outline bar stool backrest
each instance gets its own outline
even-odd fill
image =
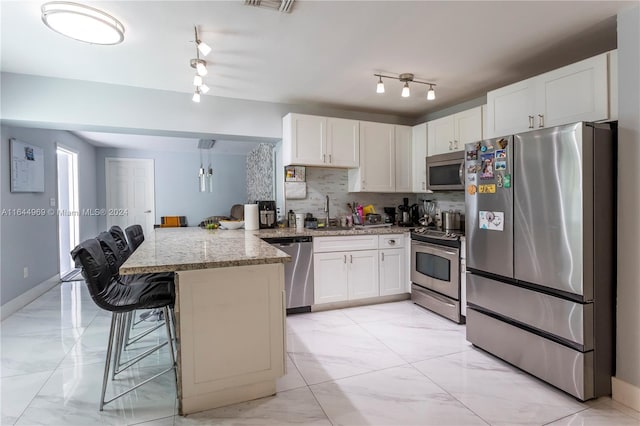
[[[119,269],[126,259],[122,257],[120,250],[118,249],[116,241],[113,237],[110,232],[105,231],[96,236],[100,244],[111,273],[113,277],[118,278],[119,276]]]
[[[125,261],[131,254],[131,250],[127,242],[124,232],[119,226],[115,225],[110,228],[109,232],[113,237],[121,254],[121,256]]]
[[[81,243],[72,250],[71,255],[75,262],[76,267],[82,267],[82,274],[85,279],[90,295],[96,304],[103,309],[110,311],[116,311],[119,309],[109,302],[110,291],[113,286],[118,284],[113,282],[114,281],[104,254],[97,239],[90,239]]]
[[[125,232],[129,241],[130,248],[132,253],[137,249],[144,240],[144,235],[143,230],[141,225],[137,224],[136,225],[132,225],[126,228]]]

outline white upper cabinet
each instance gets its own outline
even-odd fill
[[[610,118],[609,97],[609,52],[596,56],[487,93],[487,138],[498,137],[545,127],[554,126],[579,121],[598,121]]]
[[[327,118],[327,145],[326,153],[328,162],[330,167],[354,168],[359,166],[359,142],[360,138],[359,129],[359,121],[336,118]]]
[[[356,169],[350,169],[348,173],[348,192],[412,192],[412,127],[406,126],[360,121],[360,166]]]
[[[412,192],[413,183],[412,178],[412,127],[397,125],[395,127],[395,192]]]
[[[297,165],[331,167],[359,167],[359,121],[290,113],[283,118],[283,165]]]
[[[431,121],[427,122],[428,138],[427,136],[428,146],[427,152],[429,156],[447,153],[455,151],[463,151],[466,143],[482,140],[482,107],[477,107]]]
[[[349,192],[395,192],[395,126],[390,124],[360,121],[360,168],[349,170],[348,179]]]
[[[411,192],[418,193],[427,193],[426,182],[426,167],[427,145],[427,123],[423,123],[412,127],[412,188]]]

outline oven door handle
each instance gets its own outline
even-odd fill
[[[427,249],[429,254],[438,254],[443,252],[451,256],[457,257],[459,255],[459,251],[451,251],[446,249],[445,246],[441,246],[427,243],[412,241],[412,245],[418,248]]]
[[[458,175],[459,177],[459,182],[464,185],[464,178],[463,173],[464,175],[464,170],[465,162],[463,161],[460,163]]]
[[[427,295],[427,296],[437,300],[442,303],[450,307],[455,308],[456,306],[455,304],[451,303],[451,301],[443,296],[439,295],[432,291],[431,291],[427,293],[426,292],[422,292],[422,293]],[[419,288],[418,291],[420,291]]]

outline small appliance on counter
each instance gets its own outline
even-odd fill
[[[257,201],[259,213],[259,229],[271,228],[275,228],[277,224],[276,221],[276,205],[275,201]]]
[[[394,207],[385,207],[383,208],[385,215],[385,217],[384,222],[390,224],[395,224],[396,222],[396,208]]]
[[[313,217],[311,213],[307,213],[305,218],[304,221],[304,227],[308,229],[317,229],[318,227],[318,219],[314,217]]]
[[[403,204],[397,207],[400,213],[400,216],[398,222],[398,226],[409,227],[413,226],[411,215],[411,208],[408,203],[409,199],[405,197],[403,200]]]

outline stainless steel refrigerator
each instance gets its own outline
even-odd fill
[[[614,345],[613,317],[615,248],[615,152],[613,132],[609,125],[580,122],[466,145],[465,159],[467,264],[467,339],[476,346],[489,352],[582,400],[610,394]]]

